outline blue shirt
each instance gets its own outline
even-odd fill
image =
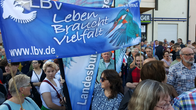
[[[191,68],[191,70],[190,70],[182,64],[182,62],[180,61],[169,68],[169,74],[167,76],[167,83],[173,86],[179,95],[186,91],[188,91],[194,88],[195,86],[194,84],[195,80],[194,82],[196,75],[196,64],[194,63]]]
[[[192,90],[185,92],[180,95],[174,99],[173,109],[174,108],[176,110],[195,110],[196,108],[196,102],[195,104],[196,100],[196,89],[192,89]]]
[[[40,110],[40,108],[38,106],[31,98],[27,97],[26,98],[22,104],[23,108],[23,109],[28,110]],[[20,104],[17,104],[11,101],[7,100],[3,103],[6,103],[10,105],[11,109],[12,110],[20,110],[21,107]],[[7,105],[4,105],[4,104],[0,106],[0,110],[9,110]]]
[[[109,69],[114,69],[114,60],[112,59],[111,58],[109,64],[107,68],[106,67],[105,63],[103,59],[100,59],[98,70],[97,79],[98,82],[100,82],[100,78],[103,71]]]
[[[104,93],[104,89],[102,87],[101,89],[101,84],[96,84],[95,86],[93,98],[92,103],[92,110],[118,110],[120,103],[123,97],[123,94],[119,93],[119,95],[118,93],[116,97],[112,99],[108,99],[105,95]]]

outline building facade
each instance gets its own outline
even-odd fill
[[[182,39],[184,44],[188,43],[187,42],[187,6],[188,8],[187,4],[188,4],[187,0],[159,0],[158,3],[158,10],[156,10],[152,9],[152,10],[142,13],[142,14],[146,14],[151,15],[151,19],[152,18],[150,23],[142,23],[142,26],[145,27],[145,34],[141,34],[143,35],[142,37],[147,39],[148,42],[156,40],[162,41],[166,38],[169,43],[172,39],[173,40],[177,43],[177,39],[180,38]],[[190,36],[190,40],[194,40],[196,39],[192,39]],[[153,18],[153,13],[154,15],[154,19]],[[153,19],[154,21],[154,23],[153,24]]]
[[[195,8],[196,4],[196,0],[188,0],[189,2],[189,7],[190,5],[189,10],[189,40],[190,38],[191,42],[195,42],[196,40],[196,12],[195,14],[196,6]]]

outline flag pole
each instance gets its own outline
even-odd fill
[[[142,66],[141,62],[142,64],[141,59],[142,61],[141,56],[141,51],[142,53],[141,48],[141,42],[140,45],[140,68],[141,70]]]
[[[65,109],[69,110],[73,110],[72,109],[69,93],[68,88],[66,82],[65,74],[64,70],[63,61],[61,57],[60,59],[58,59],[59,66],[61,75],[62,77],[65,81],[63,84],[63,92],[65,96],[67,105],[67,108]]]
[[[14,75],[11,67],[11,63],[9,62],[8,64],[10,68],[11,74],[13,81],[16,92],[18,96],[20,105],[22,109],[23,110],[23,108],[22,104],[18,90],[16,85]]]
[[[114,52],[114,68],[116,71],[116,58],[115,49]]]

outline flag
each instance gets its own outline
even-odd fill
[[[52,59],[59,58],[78,56],[88,55],[100,53],[113,50],[137,44],[140,42],[141,37],[141,28],[140,18],[139,1],[132,2],[124,7],[112,8],[97,8],[83,7],[60,2],[52,1],[45,1],[33,0],[26,2],[23,1],[19,2],[14,2],[11,0],[3,0],[0,9],[0,23],[3,41],[5,49],[7,59],[12,62],[16,62],[34,60]]]

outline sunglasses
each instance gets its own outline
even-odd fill
[[[192,53],[188,54],[181,54],[184,55],[188,56],[188,57],[193,55],[194,57],[195,53]]]
[[[100,79],[103,83],[105,80],[108,80],[102,77],[100,77]]]

